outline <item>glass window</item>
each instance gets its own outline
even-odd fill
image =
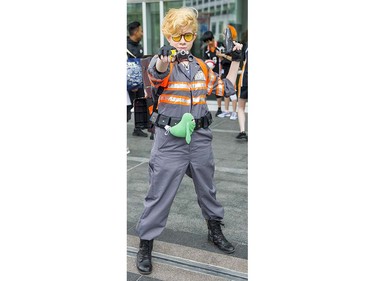
[[[169,1],[163,1],[164,11],[164,15],[172,8],[179,8],[184,5],[191,7],[199,8],[199,22],[198,37],[193,46],[193,52],[201,46],[200,37],[206,30],[212,30],[216,37],[221,35],[225,26],[228,22],[232,23],[237,29],[239,40],[243,37],[242,33],[246,31],[247,27],[247,1],[239,0],[228,0],[224,1],[220,0],[173,0]],[[141,43],[145,48],[147,45],[147,54],[155,54],[160,47],[160,1],[150,0],[143,0],[146,4],[146,13],[147,24],[145,36],[147,38],[146,42],[141,41]],[[145,21],[142,17],[142,1],[138,0],[128,0],[127,5],[127,23],[134,21],[139,21],[143,27]],[[168,44],[166,40],[164,44]]]
[[[216,5],[215,15],[220,15],[221,13],[221,7],[219,4],[217,7]]]
[[[157,53],[157,52],[160,47],[160,16],[159,12],[160,10],[158,1],[153,3],[147,3],[146,6],[147,28],[147,42],[144,44],[147,44],[147,55],[153,54]]]
[[[224,25],[223,21],[220,21],[219,23],[218,32],[221,33],[223,32],[224,28],[223,29]]]
[[[229,7],[228,14],[234,14],[235,12],[235,3],[230,3]]]
[[[215,34],[216,34],[216,24],[217,23],[213,22],[211,28],[212,33]]]
[[[183,6],[183,2],[181,1],[164,1],[164,14],[166,14],[167,13],[169,9],[174,8],[179,8]],[[193,2],[193,6],[196,5],[196,1],[194,0],[195,1],[191,1]],[[186,6],[189,6],[188,2]]]
[[[135,3],[132,4],[128,4],[127,7],[127,24],[128,24],[134,21],[137,21],[141,23],[142,26],[142,4],[140,3],[133,4]]]

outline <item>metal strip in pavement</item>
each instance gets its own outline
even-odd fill
[[[229,173],[243,175],[247,175],[248,171],[247,169],[231,168],[224,167],[220,167],[216,166],[214,171]],[[127,160],[138,162],[140,162],[141,163],[137,165],[133,167],[132,167],[127,170],[128,172],[137,167],[145,163],[147,163],[149,162],[149,158],[135,157],[129,156],[128,155]]]
[[[215,170],[216,171],[229,173],[243,175],[247,175],[248,171],[247,169],[231,168],[221,167],[217,167],[216,165]]]
[[[228,130],[218,129],[212,128],[211,131],[214,132],[229,133],[234,133],[238,134],[239,132],[239,130]]]
[[[154,260],[158,261],[158,262],[174,266],[174,267],[186,269],[199,273],[202,273],[221,277],[229,279],[227,280],[239,281],[248,280],[247,274],[245,273],[227,269],[225,268],[202,263],[177,257],[164,254],[157,252],[153,252],[152,256]],[[138,250],[139,249],[129,246],[127,248],[127,255],[136,258]]]

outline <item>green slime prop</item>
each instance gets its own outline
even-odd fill
[[[193,132],[196,125],[195,122],[193,115],[189,113],[185,113],[182,117],[181,121],[177,124],[175,126],[171,127],[169,131],[173,136],[180,137],[184,137],[186,141],[187,144],[190,144],[191,140],[191,136]]]

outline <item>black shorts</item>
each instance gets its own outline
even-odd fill
[[[242,99],[246,99],[247,101],[248,97],[248,87],[246,86],[242,86],[238,95],[238,97]]]

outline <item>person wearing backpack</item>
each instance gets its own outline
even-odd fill
[[[128,31],[129,35],[127,38],[127,54],[128,58],[142,58],[144,54],[143,53],[143,48],[140,42],[143,37],[143,30],[141,25],[137,20],[128,24]],[[144,97],[144,89],[142,85],[137,88],[128,89],[128,93],[130,100],[130,105],[127,105],[127,122],[131,120],[131,110],[134,106],[134,101],[136,98],[140,98]],[[148,135],[138,128],[134,128],[132,135],[134,136],[147,137]]]
[[[230,254],[236,250],[223,234],[221,228],[224,217],[224,208],[216,198],[216,187],[214,183],[214,173],[215,169],[212,146],[212,133],[209,127],[212,121],[212,117],[206,102],[206,96],[212,94],[221,95],[230,95],[235,94],[235,84],[241,56],[242,45],[234,41],[231,49],[232,63],[227,77],[223,80],[209,68],[202,60],[195,57],[190,53],[193,43],[197,36],[198,26],[198,13],[195,9],[187,7],[176,9],[170,9],[163,20],[162,31],[170,45],[161,47],[157,55],[152,58],[148,68],[148,72],[151,84],[156,94],[157,106],[151,117],[155,128],[155,136],[149,162],[149,190],[144,201],[144,210],[140,217],[135,229],[140,239],[139,249],[136,260],[136,267],[140,273],[145,275],[152,273],[152,252],[154,240],[161,234],[165,227],[171,206],[180,184],[185,174],[193,179],[197,199],[208,228],[208,240],[225,253]],[[186,115],[193,117],[185,123],[190,127],[183,127],[181,119],[185,119]],[[178,126],[181,136],[171,131]]]

